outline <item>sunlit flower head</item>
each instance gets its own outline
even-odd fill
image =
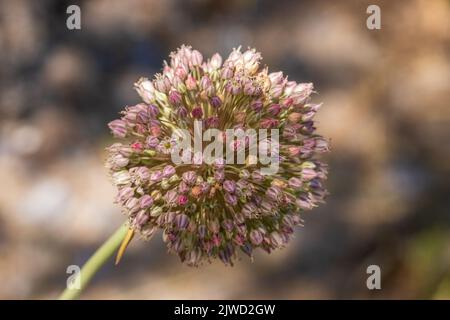
[[[142,77],[134,86],[144,102],[125,108],[120,118],[109,123],[112,134],[122,142],[110,145],[107,163],[112,179],[118,190],[116,198],[128,218],[130,228],[147,240],[160,228],[170,252],[178,253],[181,260],[192,266],[218,257],[226,264],[232,265],[240,250],[251,257],[255,248],[260,248],[268,252],[285,246],[293,235],[295,226],[302,224],[301,212],[315,207],[322,202],[326,193],[323,183],[327,175],[327,166],[316,158],[328,150],[327,140],[315,133],[314,116],[321,105],[310,103],[313,84],[290,81],[280,72],[269,73],[267,68],[260,68],[261,54],[252,49],[243,52],[235,48],[225,61],[218,53],[206,60],[199,51],[185,45],[170,55],[170,62],[164,62],[163,71],[151,80]],[[276,130],[279,134],[275,156],[279,163],[277,170],[269,175],[261,170],[263,165],[249,153],[242,164],[230,163],[223,157],[216,157],[212,163],[203,162],[204,155],[193,152],[193,161],[189,163],[173,163],[171,155],[179,143],[176,133],[181,129],[193,132],[196,121],[201,123],[203,132],[213,128],[222,132],[219,139],[233,150],[250,151],[249,138],[229,141],[224,132],[228,129]],[[264,138],[267,147],[274,144],[274,136]]]

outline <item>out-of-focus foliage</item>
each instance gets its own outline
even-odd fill
[[[185,267],[167,253],[158,235],[149,244],[135,239],[119,267],[106,266],[83,297],[93,298],[450,298],[450,204],[449,199],[450,139],[450,5],[448,1],[378,1],[382,15],[382,30],[367,30],[366,25],[366,7],[373,1],[206,1],[110,0],[80,1],[83,29],[70,32],[66,27],[68,1],[0,1],[0,257],[0,298],[54,298],[65,284],[67,265],[82,264],[103,239],[123,221],[119,208],[112,203],[114,192],[103,166],[105,146],[111,143],[106,125],[126,105],[140,101],[131,85],[141,76],[152,76],[170,51],[184,43],[189,44],[210,55],[217,51],[223,55],[239,45],[255,47],[263,53],[265,63],[275,70],[283,70],[294,80],[314,83],[318,94],[313,100],[325,102],[318,115],[318,131],[331,139],[329,190],[328,204],[305,215],[306,227],[296,231],[296,237],[286,249],[268,256],[257,255],[254,263],[243,260],[231,268],[214,263],[198,269]],[[366,267],[372,264],[380,265],[382,272],[382,290],[369,291],[366,287]]]

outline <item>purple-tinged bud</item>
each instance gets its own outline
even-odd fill
[[[251,245],[248,243],[243,244],[245,243],[243,243],[240,247],[240,248],[244,253],[250,257],[252,257],[252,253],[253,249]]]
[[[250,240],[253,245],[257,246],[261,244],[263,240],[263,235],[257,230],[252,230],[249,235]]]
[[[210,191],[211,186],[210,185],[210,184],[206,182],[202,182],[200,185],[201,191],[204,195],[205,194]]]
[[[117,119],[110,122],[108,125],[113,135],[118,138],[122,138],[126,137],[127,132],[126,123],[125,121]]]
[[[223,184],[223,188],[226,192],[230,193],[234,193],[236,190],[236,183],[234,181],[230,180],[225,180]]]
[[[292,188],[297,189],[301,187],[303,185],[302,180],[296,177],[291,177],[288,181],[289,186]]]
[[[175,74],[177,77],[181,79],[185,79],[188,73],[187,67],[186,69],[184,66],[180,66],[175,69]]]
[[[271,94],[273,98],[278,98],[282,95],[284,87],[283,85],[278,85],[274,86],[271,90]]]
[[[278,104],[272,104],[268,109],[268,113],[272,115],[273,116],[278,116],[281,111],[281,106]]]
[[[117,154],[112,157],[111,162],[113,166],[114,169],[119,169],[127,166],[129,162],[129,159],[120,154]]]
[[[196,173],[193,171],[187,171],[182,174],[182,178],[184,182],[188,185],[194,185],[196,181],[197,177]]]
[[[124,202],[131,198],[134,194],[134,189],[130,187],[125,187],[120,189],[117,195],[117,199],[122,202]]]
[[[162,172],[159,170],[152,172],[150,176],[150,181],[155,182],[160,182],[162,179]]]
[[[188,111],[185,106],[182,106],[178,107],[178,108],[176,112],[178,117],[183,118],[187,117],[188,113]]]
[[[187,193],[190,189],[190,187],[183,181],[182,180],[178,186],[178,192],[182,194]]]
[[[179,195],[177,201],[180,206],[183,206],[187,204],[188,200],[187,196],[185,195]]]
[[[245,83],[243,91],[245,95],[251,96],[255,95],[256,91],[256,89],[252,82],[251,81],[247,81],[249,82]]]
[[[222,79],[227,80],[232,78],[234,73],[233,74],[233,70],[229,67],[224,67],[222,70],[221,77]]]
[[[248,202],[243,207],[241,212],[245,217],[249,218],[257,214],[258,213],[258,209],[254,203]]]
[[[268,213],[272,213],[274,209],[274,207],[271,202],[263,200],[260,205],[260,208],[262,212]]]
[[[202,64],[203,58],[202,54],[198,51],[193,49],[191,57],[191,61],[193,66],[200,66]]]
[[[220,182],[224,180],[225,176],[225,174],[223,170],[216,170],[214,173],[214,177],[216,181]]]
[[[189,74],[185,82],[187,90],[195,90],[197,87],[197,83],[194,77],[193,76]]]
[[[216,109],[220,107],[222,103],[221,99],[217,96],[213,96],[215,97],[210,98],[210,103],[212,107],[216,108]]]
[[[148,112],[149,114],[152,118],[156,118],[157,117],[159,113],[159,109],[156,105],[152,104],[151,104],[149,105],[148,106]]]
[[[227,232],[231,232],[233,230],[234,226],[233,221],[229,219],[227,219],[222,222],[223,229],[227,231]]]
[[[169,94],[169,100],[171,104],[175,105],[179,105],[181,103],[182,99],[181,95],[178,91],[174,90],[171,90]]]
[[[160,142],[157,137],[152,136],[148,136],[146,139],[146,147],[150,148],[154,148],[157,147]]]
[[[211,68],[215,70],[220,68],[222,64],[222,58],[219,53],[215,53],[211,58],[210,63]]]
[[[284,245],[284,241],[282,236],[277,232],[275,231],[270,234],[270,241],[274,247],[280,247]]]
[[[139,230],[146,224],[149,219],[149,217],[146,211],[145,210],[141,210],[136,216],[133,222],[133,225]]]
[[[315,148],[314,148],[316,152],[322,153],[330,151],[328,143],[325,139],[321,138],[319,138],[315,140]]]
[[[298,200],[296,201],[296,205],[300,208],[305,210],[309,210],[313,208],[314,207],[312,201],[308,197],[304,196],[300,196]]]
[[[316,171],[314,169],[308,168],[304,168],[301,173],[302,180],[303,179],[307,181],[314,179],[317,175]]]
[[[140,78],[137,83],[133,84],[136,90],[143,100],[147,103],[151,103],[154,99],[155,89],[152,82],[146,78]]]
[[[269,129],[277,127],[279,125],[279,121],[275,119],[265,118],[267,119],[262,119],[260,122],[260,127],[264,129]]]
[[[277,201],[281,198],[282,193],[280,189],[278,187],[272,186],[267,189],[266,194],[267,197],[272,200]]]
[[[313,84],[311,83],[301,83],[296,85],[293,89],[291,94],[290,95],[293,100],[295,105],[299,104],[303,104],[307,99],[309,97],[313,90]]]
[[[283,79],[283,74],[280,70],[279,72],[274,72],[269,74],[268,76],[270,80],[272,87],[278,85],[282,83]]]
[[[204,90],[209,90],[212,85],[212,82],[210,78],[206,75],[204,75],[201,79],[200,84],[200,88]]]
[[[167,78],[163,77],[158,77],[154,82],[154,86],[156,89],[157,90],[163,93],[167,93],[170,88],[170,82],[168,86],[165,80]]]
[[[176,170],[175,169],[172,165],[166,165],[163,169],[163,176],[164,178],[168,178],[175,174]]]
[[[175,224],[179,230],[183,230],[186,229],[189,223],[189,219],[187,215],[183,214],[180,214],[175,217]]]
[[[185,260],[187,264],[191,266],[197,266],[201,258],[201,254],[202,255],[200,250],[196,249],[197,250],[193,250],[186,253]]]
[[[198,107],[194,107],[191,113],[193,117],[197,119],[201,119],[203,116],[203,111],[201,107],[197,106]]]
[[[220,250],[218,254],[218,255],[221,260],[225,265],[229,264],[232,265],[231,258],[231,256],[229,252],[225,250]]]
[[[237,95],[240,94],[242,89],[240,85],[236,82],[229,81],[225,86],[226,91],[231,94],[233,95]]]
[[[145,209],[150,207],[153,203],[153,198],[149,195],[145,194],[147,195],[142,196],[139,201],[140,207],[141,209]]]
[[[206,127],[211,128],[217,128],[219,124],[219,118],[216,116],[212,116],[205,120]]]
[[[263,105],[262,101],[258,100],[256,100],[252,102],[250,106],[253,111],[257,113],[261,112],[262,108],[263,110]]]
[[[260,182],[264,181],[264,177],[259,170],[256,170],[252,172],[251,175],[252,180],[254,180],[256,182]]]
[[[224,195],[225,201],[229,204],[233,206],[237,205],[237,202],[238,200],[236,196],[228,193],[225,193]]]
[[[139,203],[139,201],[138,199],[133,197],[126,201],[125,206],[126,209],[131,213],[133,213],[140,209]]]
[[[168,190],[164,196],[164,199],[168,205],[172,205],[172,206],[176,204],[177,203],[178,195],[176,191],[174,190],[170,190],[169,192]]]
[[[135,173],[136,173],[136,176],[140,179],[138,180],[145,182],[146,180],[147,182],[150,177],[150,170],[146,167],[138,167]]]

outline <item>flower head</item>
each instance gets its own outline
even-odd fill
[[[165,63],[163,72],[151,80],[142,77],[134,86],[144,102],[124,109],[120,119],[112,121],[109,126],[114,136],[123,140],[108,148],[109,154],[107,163],[112,179],[118,190],[117,200],[128,218],[130,228],[147,239],[158,229],[162,229],[169,251],[178,254],[183,262],[194,265],[217,258],[231,265],[237,256],[238,249],[251,256],[254,249],[260,248],[268,252],[286,245],[293,233],[295,226],[301,224],[300,212],[314,208],[323,201],[326,193],[323,183],[327,175],[327,166],[317,159],[318,155],[329,150],[327,141],[315,132],[313,119],[320,105],[310,103],[313,87],[311,83],[289,82],[282,72],[268,73],[267,68],[260,68],[261,55],[253,49],[245,51],[234,49],[226,60],[216,53],[209,59],[190,47],[184,46],[170,54],[170,63]],[[194,162],[190,164],[175,164],[170,158],[179,141],[173,135],[181,129],[193,131],[195,121],[203,122],[203,130],[213,128],[220,131],[219,139],[236,151],[249,149],[250,137],[240,141],[227,141],[225,129],[255,129],[280,130],[280,139],[275,157],[279,162],[279,170],[271,174],[263,174],[259,164],[249,155],[242,164],[229,163],[219,156],[210,164],[202,162],[203,155],[194,153]],[[266,147],[274,143],[269,137],[264,139]]]

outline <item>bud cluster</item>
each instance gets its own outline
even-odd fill
[[[268,252],[286,245],[293,234],[294,227],[301,224],[300,212],[314,208],[323,201],[326,192],[323,183],[327,175],[327,166],[317,159],[317,155],[329,151],[327,141],[315,132],[313,117],[321,105],[310,103],[313,84],[290,81],[280,72],[268,73],[268,69],[260,67],[261,55],[252,48],[244,52],[235,48],[224,62],[219,53],[205,60],[200,52],[185,45],[170,55],[170,63],[165,62],[162,74],[157,74],[153,80],[141,78],[134,86],[144,102],[125,108],[120,118],[108,123],[113,135],[122,141],[109,147],[107,163],[113,182],[118,188],[116,200],[121,206],[135,232],[148,239],[160,228],[170,252],[178,254],[183,262],[195,266],[204,261],[219,258],[226,264],[232,265],[239,249],[251,257],[254,249],[260,248]],[[178,142],[173,133],[180,129],[193,130],[194,121],[203,121],[203,128],[232,129],[279,129],[279,171],[272,175],[262,175],[258,164],[248,161],[241,165],[228,164],[221,157],[209,165],[195,161],[191,164],[174,165],[170,155]]]

